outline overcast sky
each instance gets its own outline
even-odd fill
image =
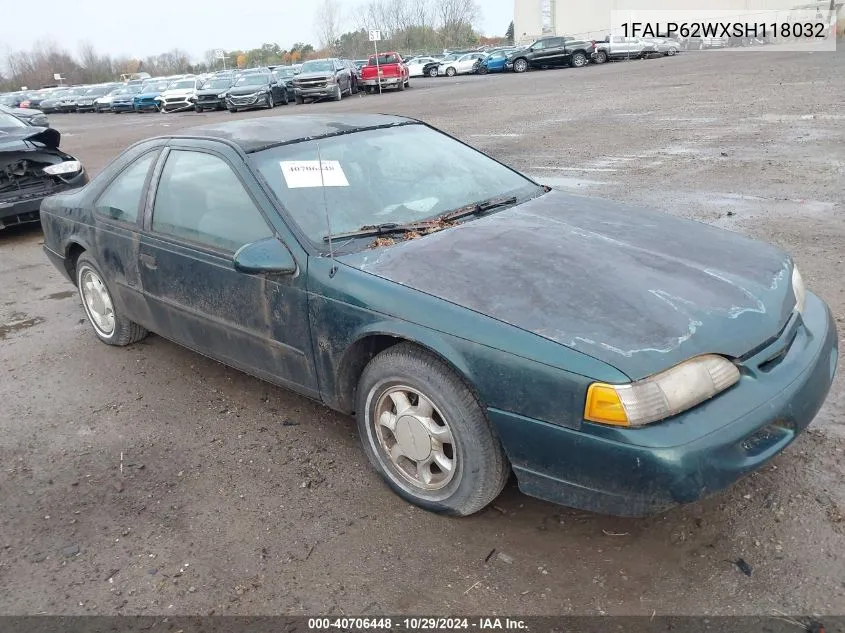
[[[199,60],[207,49],[245,49],[257,47],[266,42],[277,42],[285,49],[298,40],[318,44],[313,18],[318,1],[294,0],[200,0],[196,2],[173,0],[162,2],[103,2],[99,0],[48,0],[38,3],[9,0],[0,0],[3,5],[0,27],[0,54],[4,55],[10,50],[29,49],[37,38],[49,39],[76,53],[80,42],[87,40],[101,53],[142,57],[159,53],[178,47]],[[513,17],[514,0],[484,0],[478,3],[482,7],[481,28],[486,35],[503,35]],[[343,31],[355,28],[354,12],[361,0],[338,0],[344,16]]]

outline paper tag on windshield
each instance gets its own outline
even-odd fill
[[[281,170],[288,188],[318,188],[322,186],[331,187],[348,187],[349,183],[338,161],[334,160],[322,160],[322,178],[320,167],[321,161],[314,160],[312,161],[280,161]]]

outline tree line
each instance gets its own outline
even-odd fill
[[[5,72],[0,66],[0,91],[18,90],[25,86],[30,89],[57,84],[53,74],[59,74],[64,85],[99,83],[118,80],[120,76],[144,71],[153,76],[208,72],[226,67],[244,68],[272,64],[291,64],[326,56],[364,58],[374,50],[368,36],[369,30],[380,30],[382,38],[378,48],[396,50],[405,53],[435,53],[446,49],[512,41],[513,30],[511,25],[503,37],[485,38],[479,34],[480,7],[475,0],[371,0],[344,15],[337,0],[322,0],[315,13],[315,30],[319,37],[319,47],[299,41],[286,49],[277,43],[265,43],[256,48],[224,51],[225,60],[217,59],[214,49],[208,50],[200,61],[193,60],[188,52],[177,48],[160,54],[141,58],[101,54],[88,42],[81,44],[75,54],[53,42],[38,42],[31,49],[10,52],[6,57]]]

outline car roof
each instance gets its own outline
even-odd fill
[[[177,136],[170,138],[187,137],[191,138],[202,137],[224,140],[241,148],[244,152],[249,153],[276,146],[370,129],[413,123],[419,123],[416,120],[400,116],[373,114],[325,114],[323,115],[296,115],[258,118],[209,124],[184,130]]]

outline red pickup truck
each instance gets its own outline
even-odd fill
[[[361,80],[367,92],[372,93],[379,90],[379,84],[383,88],[391,87],[401,91],[410,86],[409,81],[410,77],[408,68],[399,54],[395,52],[388,52],[370,56],[367,65],[361,68]]]

